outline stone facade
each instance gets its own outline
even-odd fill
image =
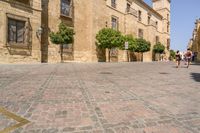
[[[195,60],[199,62],[200,62],[200,19],[197,19],[195,23],[195,27],[193,31],[193,35],[189,42],[188,47],[192,50],[193,54],[194,52],[196,56]]]
[[[36,2],[38,7],[33,7],[39,10],[34,10],[30,9],[35,13],[30,14],[22,9],[26,7],[18,9],[11,6],[11,2],[7,2],[10,0],[1,0],[0,6],[0,10],[4,10],[1,12],[1,16],[4,15],[4,19],[8,9],[14,9],[18,11],[20,15],[28,16],[33,28],[32,34],[33,32],[31,55],[33,56],[28,56],[29,58],[33,58],[38,61],[45,62],[60,62],[59,46],[55,45],[50,42],[49,36],[49,32],[58,30],[58,26],[60,22],[64,22],[68,26],[73,28],[75,32],[74,43],[70,45],[66,45],[64,56],[66,61],[94,62],[101,61],[106,61],[106,57],[107,55],[106,51],[102,51],[96,48],[96,35],[99,30],[105,27],[112,27],[116,28],[124,34],[131,34],[137,37],[142,37],[147,40],[151,42],[152,46],[151,47],[152,50],[154,44],[159,41],[169,48],[170,36],[170,0],[153,0],[153,7],[151,7],[141,0],[95,0],[60,0],[56,1],[44,0],[41,1],[42,3],[36,0],[32,0],[32,6],[36,6]],[[127,61],[127,57],[125,51],[113,50],[113,54],[112,61]],[[144,54],[143,59],[145,61],[152,61],[153,52],[151,51]],[[41,26],[43,31],[39,40],[35,35],[36,30]],[[6,34],[0,38],[0,42],[3,47],[6,43]],[[0,28],[2,33],[5,34],[6,26],[6,21],[0,21],[4,26]],[[66,3],[70,3],[70,6],[66,8]],[[169,53],[167,49],[166,50],[167,57]],[[64,6],[65,11],[63,12],[62,7]],[[40,6],[43,9],[41,14]],[[63,1],[67,2],[63,5],[62,3]],[[26,55],[22,57],[27,58]],[[130,53],[131,56],[134,53]],[[8,53],[7,56],[11,56]],[[137,60],[138,57],[134,58]],[[115,21],[115,24],[112,22]],[[16,11],[13,12],[17,13]]]
[[[16,63],[25,62],[40,62],[41,58],[40,45],[40,36],[37,36],[36,33],[41,24],[41,4],[40,0],[23,0],[25,1],[19,0],[14,1],[12,0],[0,0],[0,63],[11,63],[18,62]]]

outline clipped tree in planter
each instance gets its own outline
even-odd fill
[[[110,28],[104,28],[98,32],[96,36],[97,42],[98,47],[105,49],[108,49],[109,54],[108,55],[109,57],[108,58],[110,63],[110,50],[113,48],[117,48],[124,44],[124,39],[121,33],[121,32],[115,30]]]
[[[61,62],[63,62],[63,46],[64,44],[68,44],[73,43],[74,38],[74,34],[75,34],[73,29],[68,27],[62,22],[59,25],[59,31],[57,32],[51,32],[49,36],[50,36],[50,39],[53,44],[61,45],[60,46],[60,52]]]
[[[136,49],[136,39],[131,35],[125,35],[124,38],[124,42],[128,42],[128,50],[133,51]],[[123,46],[122,44],[120,48],[123,50],[125,50],[125,48],[124,43]]]
[[[157,58],[158,61],[160,57],[160,53],[161,54],[164,52],[165,48],[165,46],[159,42],[155,44],[153,48],[153,52],[155,53],[155,60]]]
[[[158,43],[154,45],[153,50],[155,53],[163,53],[165,49],[165,46],[159,42]]]
[[[146,52],[150,51],[151,43],[142,38],[137,38],[136,41],[136,45],[135,52],[137,52],[142,54],[141,60],[139,61],[143,61],[143,53]]]

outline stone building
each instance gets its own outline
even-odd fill
[[[0,0],[0,63],[26,62],[39,62],[41,59],[41,55],[40,48],[41,50],[39,30],[41,25],[41,1],[39,0]]]
[[[194,28],[192,37],[189,42],[188,47],[193,51],[191,52],[195,53],[196,57],[196,61],[200,61],[200,19],[197,19],[195,23],[195,28]]]
[[[42,0],[40,4],[38,1],[38,7],[41,3],[42,10],[41,19],[38,17],[33,20],[42,23],[33,27],[35,28],[32,35],[32,50],[30,58],[38,59],[42,62],[60,62],[59,50],[59,46],[55,45],[50,42],[49,36],[49,32],[58,30],[58,26],[60,22],[64,22],[68,26],[73,28],[75,32],[74,40],[73,44],[67,45],[64,46],[64,51],[65,61],[73,61],[89,62],[106,61],[106,55],[105,51],[99,51],[96,46],[96,40],[95,38],[98,31],[105,27],[110,27],[116,29],[120,31],[124,34],[131,34],[137,37],[141,37],[151,42],[151,49],[157,41],[162,43],[167,47],[166,51],[167,57],[169,53],[168,51],[170,44],[170,0],[152,0],[153,6],[151,7],[142,0],[73,0],[60,0],[56,1],[50,0]],[[111,56],[113,57],[113,61],[125,61],[124,55],[124,51],[112,49]],[[0,13],[5,16],[7,8],[1,7],[2,4],[5,4],[11,8],[15,8],[17,7],[12,7],[10,3],[4,1],[10,1],[8,0],[1,0],[0,6],[0,10],[5,9],[4,13]],[[143,61],[152,61],[152,57],[153,53],[152,50],[144,54]],[[26,14],[30,17],[30,21],[34,15],[39,15],[40,8],[37,13],[34,9],[32,14]],[[40,26],[42,27],[42,34],[37,38],[35,34]],[[6,38],[7,33],[0,41],[1,45],[5,46]],[[4,34],[6,25],[3,29],[1,27],[1,33]],[[38,0],[32,0],[32,4],[33,2]],[[4,25],[7,23],[4,20]],[[40,51],[40,54],[35,54]],[[19,1],[23,0],[16,0]]]

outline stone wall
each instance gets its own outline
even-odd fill
[[[0,1],[0,35],[1,33],[0,40],[0,52],[1,54],[0,59],[0,63],[29,62],[40,62],[41,57],[40,54],[40,40],[36,35],[37,30],[40,26],[41,20],[41,4],[40,0],[34,0],[32,4],[31,2],[31,7],[28,5],[14,1],[2,0],[4,1]],[[15,17],[13,18],[21,20],[22,19],[20,18],[28,20],[30,24],[30,45],[24,48],[19,45],[21,47],[14,47],[13,45],[9,45],[9,48],[8,45],[7,39],[8,31],[8,16],[10,19],[10,16]]]
[[[158,3],[153,7],[157,10],[159,7],[159,13],[165,16],[163,18],[161,16],[148,6],[139,0],[129,0],[131,8],[135,10],[135,14],[131,14],[126,12],[126,7],[128,3],[123,0],[119,0],[115,9],[111,5],[111,0],[86,0],[88,1],[80,0],[73,0],[73,4],[72,7],[73,13],[71,17],[62,16],[60,12],[60,1],[42,0],[34,0],[30,9],[23,5],[15,4],[18,6],[14,6],[7,0],[3,0],[5,1],[0,1],[0,17],[4,19],[0,19],[0,32],[2,36],[0,36],[0,46],[2,50],[5,50],[5,55],[8,56],[10,55],[6,53],[6,38],[7,33],[6,22],[6,13],[9,13],[29,18],[32,29],[32,40],[31,55],[27,56],[21,55],[23,57],[30,58],[30,60],[35,60],[45,62],[60,62],[59,46],[52,44],[49,37],[49,33],[52,31],[56,32],[61,21],[65,23],[68,26],[74,28],[75,33],[73,47],[73,52],[64,54],[64,59],[67,61],[71,60],[85,62],[93,62],[102,61],[106,60],[106,54],[105,50],[99,50],[96,46],[96,35],[101,28],[107,27],[111,27],[111,20],[112,16],[116,17],[119,21],[119,25],[118,30],[125,34],[131,34],[137,38],[138,36],[138,29],[143,29],[144,38],[152,43],[151,50],[155,42],[156,35],[160,37],[160,42],[166,45],[170,34],[166,32],[166,18],[166,14],[169,13],[170,9],[164,9],[166,8],[170,8],[170,3],[167,3],[168,0],[156,0],[159,1],[164,1],[164,7]],[[146,61],[152,61],[152,56],[153,54],[152,49],[150,52],[144,53],[143,60]],[[125,61],[124,51],[119,51],[116,61]],[[36,34],[37,30],[41,25],[43,29],[43,33],[41,38],[37,38]],[[150,13],[152,22],[158,22],[158,26],[155,26],[155,23],[149,24],[147,22],[148,16]],[[138,10],[142,11],[142,19],[140,22],[138,19]],[[42,2],[43,11],[41,15],[41,3]],[[160,8],[164,8],[161,11]],[[24,53],[28,50],[23,51]]]

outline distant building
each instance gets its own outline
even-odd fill
[[[200,61],[200,19],[197,19],[195,23],[195,28],[194,28],[192,37],[189,42],[188,47],[189,48],[190,48],[195,55],[196,56],[195,59],[196,61]]]
[[[1,55],[0,60],[4,60],[10,62],[17,62],[19,58],[29,61],[34,60],[40,62],[59,62],[60,58],[59,53],[59,46],[51,44],[49,37],[49,31],[58,31],[58,26],[61,21],[65,23],[67,26],[72,27],[75,31],[75,39],[73,44],[65,45],[64,56],[65,56],[65,60],[89,62],[105,61],[105,51],[99,51],[96,47],[96,41],[95,36],[99,30],[105,27],[109,27],[120,31],[124,34],[131,34],[137,37],[143,38],[151,42],[151,51],[144,54],[143,59],[145,61],[152,61],[152,53],[153,46],[156,42],[160,42],[165,45],[166,49],[165,53],[169,56],[170,38],[170,0],[152,0],[153,4],[152,8],[142,0],[54,0],[18,0],[14,1],[4,0],[0,0],[0,22],[0,49]],[[113,61],[123,61],[123,51],[113,49],[112,51]],[[31,31],[31,33],[26,30],[28,26],[25,24],[29,24]],[[27,42],[27,33],[31,35]],[[13,21],[9,21],[11,17]],[[25,45],[25,48],[20,47]],[[14,44],[10,43],[14,41]],[[15,52],[9,52],[13,50]],[[21,51],[17,53],[16,51]],[[11,14],[12,18],[9,14]]]

